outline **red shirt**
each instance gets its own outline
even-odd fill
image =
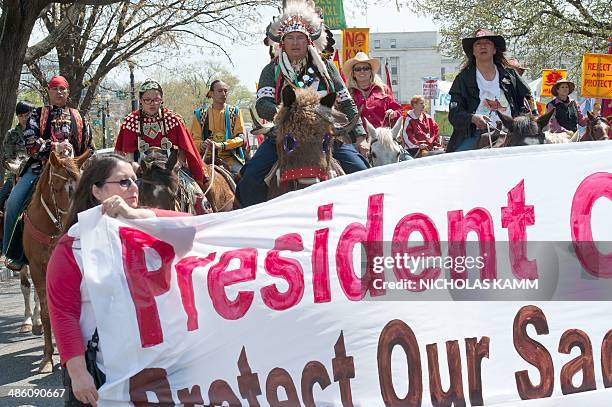
[[[185,152],[188,167],[194,180],[204,182],[204,165],[192,138],[187,129],[181,116],[164,107],[163,112],[164,119],[163,123],[160,116],[150,117],[146,116],[142,118],[143,130],[143,141],[151,147],[161,147],[165,149],[161,144],[165,134],[170,142]],[[133,153],[138,150],[138,139],[141,132],[141,128],[140,111],[134,111],[125,118],[118,135],[115,146],[115,150],[122,153]]]
[[[440,140],[438,125],[431,116],[424,112],[423,111],[419,118],[416,118],[413,109],[408,114],[406,118],[404,140],[408,148],[417,148],[410,145],[417,145],[426,144],[430,150],[436,147],[442,147],[442,144]]]
[[[63,365],[70,359],[76,356],[84,355],[85,349],[81,328],[81,290],[82,274],[73,250],[80,250],[80,248],[74,247],[75,237],[65,234],[59,240],[52,254],[47,267],[46,282],[48,307],[52,328],[60,356],[60,360]],[[158,217],[192,216],[185,213],[156,209],[152,209]]]
[[[378,86],[372,85],[369,90],[365,91],[353,88],[350,90],[356,104],[358,111],[361,111],[361,115],[364,128],[366,128],[365,119],[375,128],[386,126],[392,127],[397,119],[402,116],[402,107],[394,98],[392,93],[385,87],[385,92]],[[383,123],[386,110],[393,110],[394,114],[392,119],[392,123]]]

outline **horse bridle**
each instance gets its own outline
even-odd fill
[[[368,160],[369,165],[373,168],[374,166],[372,155],[372,145],[378,142],[378,139],[374,139],[370,144],[370,150],[367,158]],[[395,140],[393,140],[394,143],[400,147],[400,152],[398,153],[397,162],[400,162],[400,159],[402,151],[402,146]]]
[[[61,219],[62,215],[66,215],[68,212],[68,210],[64,210],[60,208],[57,202],[55,194],[53,187],[53,178],[56,177],[66,182],[70,182],[70,179],[59,174],[53,171],[52,167],[50,167],[49,172],[49,177],[48,184],[50,187],[50,192],[53,206],[55,210],[55,214],[53,214],[49,207],[46,203],[42,194],[40,196],[41,203],[46,212],[50,219],[53,223],[57,230],[63,230],[63,223]]]

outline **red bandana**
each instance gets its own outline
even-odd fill
[[[53,77],[52,77],[48,84],[49,88],[53,88],[55,87],[62,86],[67,89],[69,88],[68,82],[67,81],[63,76],[57,75]]]

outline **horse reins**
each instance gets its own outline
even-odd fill
[[[57,213],[54,215],[44,199],[42,193],[40,196],[40,200],[42,205],[54,226],[59,233],[53,235],[49,235],[39,230],[33,223],[27,213],[27,210],[24,214],[24,228],[29,229],[34,240],[47,245],[47,246],[51,246],[56,239],[60,236],[63,230],[63,223],[60,216],[67,214],[67,211],[61,209],[57,204],[54,191],[53,193],[53,177],[57,177],[67,182],[71,181],[68,178],[56,173],[50,168],[49,173],[49,179],[48,183],[51,189],[51,194],[54,207]]]
[[[45,201],[41,193],[40,199],[43,206],[46,212],[50,219],[58,230],[63,230],[63,223],[61,219],[61,215],[65,215],[69,212],[66,210],[62,210],[58,205],[56,201],[55,193],[53,187],[53,177],[57,177],[66,182],[70,181],[68,178],[56,173],[50,167],[49,174],[49,179],[48,183],[50,187],[51,191],[52,202],[56,212],[55,217],[54,215]]]

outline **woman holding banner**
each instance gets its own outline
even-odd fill
[[[97,324],[82,273],[79,226],[77,222],[77,215],[81,212],[99,205],[103,214],[113,217],[132,219],[152,218],[158,216],[174,216],[189,215],[176,212],[153,209],[138,208],[138,181],[130,162],[122,156],[110,154],[92,158],[87,164],[74,195],[73,201],[67,217],[65,232],[56,245],[47,267],[47,298],[51,323],[64,370],[64,384],[66,388],[66,406],[97,405],[98,394],[97,390],[105,380],[102,356],[97,346],[98,340]]]
[[[364,128],[366,127],[365,119],[375,128],[384,127],[392,127],[397,120],[402,117],[402,107],[394,98],[393,94],[383,82],[377,73],[381,63],[375,58],[369,58],[367,54],[363,52],[358,52],[355,56],[344,63],[342,69],[347,81],[347,86],[361,115]]]
[[[462,45],[467,59],[458,75],[453,82],[450,90],[451,100],[449,108],[449,120],[453,127],[453,133],[447,148],[447,152],[470,150],[474,149],[480,134],[485,132],[490,128],[495,128],[499,122],[498,111],[513,117],[535,110],[531,97],[531,90],[525,82],[509,64],[504,55],[506,48],[506,43],[503,37],[485,29],[480,29],[475,32],[474,36],[462,39]]]

